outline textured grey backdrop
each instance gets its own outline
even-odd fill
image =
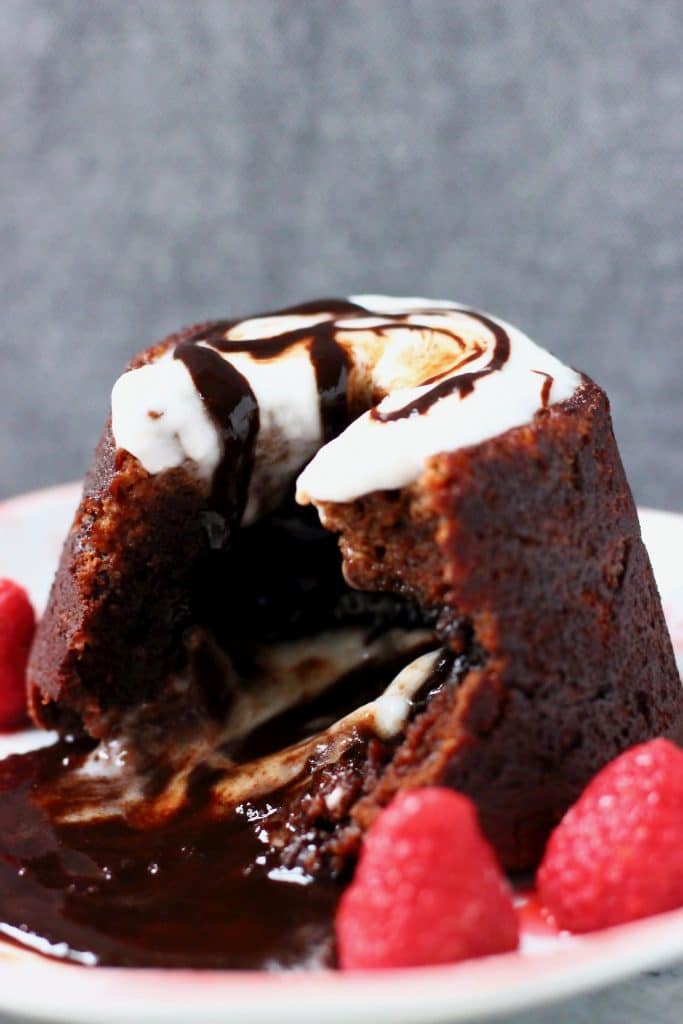
[[[601,381],[612,395],[618,435],[639,501],[683,509],[683,252],[682,0],[608,0],[465,2],[347,0],[137,1],[127,0],[0,0],[0,224],[3,256],[0,385],[0,495],[79,476],[104,418],[111,380],[132,352],[181,324],[209,316],[252,311],[321,294],[377,290],[459,298],[500,313]],[[683,976],[681,969],[572,1002],[554,1014],[555,1021],[679,1021]],[[540,1023],[549,1017],[541,1011],[514,1020]]]
[[[609,0],[465,2],[366,0],[226,0],[139,2],[129,0],[0,0],[0,220],[3,242],[0,414],[0,495],[80,475],[104,417],[111,380],[132,352],[181,324],[216,314],[238,314],[322,294],[375,290],[454,297],[501,314],[598,379],[610,391],[622,451],[639,501],[683,509],[682,313],[683,143],[682,0]]]

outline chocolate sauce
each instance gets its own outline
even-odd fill
[[[376,318],[386,322],[375,328],[362,327],[379,335],[394,326],[407,330],[424,330],[422,326],[410,322],[409,316],[444,314],[444,309],[415,309],[401,315],[376,314],[349,300],[329,298],[310,302],[244,319],[258,319],[282,316],[311,316],[328,314],[328,318],[319,323],[284,331],[276,336],[246,340],[228,339],[227,334],[243,320],[221,320],[181,344],[176,351],[176,357],[183,359],[192,374],[198,389],[219,426],[231,421],[232,410],[250,406],[255,400],[247,381],[237,371],[229,380],[224,376],[227,397],[222,402],[217,392],[220,378],[202,355],[202,367],[207,372],[200,382],[196,358],[189,354],[201,340],[212,347],[198,346],[201,352],[247,353],[254,359],[261,361],[276,359],[298,344],[306,344],[315,373],[318,389],[323,438],[326,443],[343,431],[350,421],[347,390],[349,373],[349,358],[344,346],[337,341],[337,319],[346,320],[344,331],[352,331],[354,319]],[[371,416],[383,423],[425,413],[437,401],[456,392],[463,398],[472,392],[478,380],[502,368],[509,358],[510,346],[509,338],[504,328],[486,316],[471,310],[457,310],[483,324],[494,335],[495,343],[491,358],[484,369],[441,379],[441,374],[424,382],[433,385],[427,393],[400,409],[385,413],[372,409]],[[234,472],[233,449],[225,452],[218,474],[222,478]],[[461,346],[464,342],[457,333],[446,328],[432,327],[433,333],[444,333]],[[461,366],[481,356],[483,348],[477,344],[473,351],[462,358]],[[244,458],[245,466],[253,455],[253,443]],[[256,406],[254,434],[258,429],[258,410]],[[241,478],[247,480],[251,472],[243,471]],[[211,390],[206,392],[207,378]]]
[[[309,354],[315,370],[323,429],[323,440],[327,442],[339,434],[348,425],[349,417],[347,402],[347,389],[349,370],[349,361],[345,349],[336,342],[331,325],[327,331],[317,331],[309,345]]]
[[[541,390],[541,406],[544,410],[548,408],[549,404],[550,395],[554,381],[554,377],[551,375],[543,371],[534,370],[533,372],[544,378]]]
[[[331,965],[333,961],[332,919],[342,884],[333,880],[314,880],[301,872],[278,871],[268,860],[259,833],[276,803],[245,804],[223,820],[213,821],[202,804],[202,786],[183,811],[166,824],[149,829],[133,827],[120,818],[71,824],[57,824],[59,780],[64,777],[62,758],[70,758],[72,771],[85,756],[63,743],[49,749],[8,759],[0,765],[0,934],[47,955],[86,964],[175,967],[288,969]],[[49,791],[52,805],[49,810],[42,801]]]
[[[371,659],[343,675],[328,689],[311,701],[288,710],[223,749],[239,762],[262,757],[316,735],[357,708],[377,698],[399,672],[413,659],[434,647],[432,639],[419,646],[378,663]],[[431,691],[442,686],[452,665],[452,660],[447,668],[442,666],[431,673],[426,683]]]
[[[471,310],[461,310],[465,314],[478,320],[491,331],[495,339],[495,346],[490,360],[487,366],[480,370],[456,375],[439,382],[427,392],[405,406],[390,412],[382,412],[376,408],[371,411],[372,417],[381,422],[388,422],[423,414],[439,400],[457,392],[463,398],[470,394],[479,380],[501,369],[508,360],[510,352],[510,343],[508,335],[503,327],[484,315]]]
[[[215,502],[218,508],[226,517],[240,521],[246,502],[253,464],[253,453],[259,426],[259,407],[249,383],[239,371],[212,349],[186,341],[176,347],[174,357],[184,363],[191,375],[194,383],[221,435],[223,446],[223,456],[214,477],[213,486]]]
[[[217,350],[226,353],[247,353],[256,360],[263,361],[275,359],[297,344],[305,343],[316,375],[324,440],[330,440],[348,425],[347,391],[349,362],[345,349],[337,342],[335,317],[368,315],[363,307],[343,299],[322,299],[294,306],[272,313],[258,314],[258,319],[276,316],[311,316],[329,314],[329,319],[317,324],[286,331],[273,337],[248,340],[233,340],[226,337],[229,331],[243,321],[222,321],[196,339],[205,341]]]
[[[288,864],[280,842],[272,841],[278,827],[296,838],[306,828],[305,844],[324,840],[345,821],[321,823],[319,831],[297,818],[302,781],[317,791],[316,769],[307,767],[299,779],[266,795],[218,810],[211,790],[221,773],[203,762],[193,771],[182,808],[162,822],[102,816],[100,808],[115,781],[79,772],[94,742],[63,740],[51,747],[0,761],[0,935],[48,956],[87,965],[283,970],[316,969],[335,965],[333,914],[354,865],[349,859],[343,872],[319,870],[315,877],[298,863]],[[248,742],[229,750],[234,761],[262,754],[273,742],[290,744],[342,714],[350,702],[339,685],[325,701],[314,701],[272,723],[271,733],[259,729]],[[346,786],[363,777],[372,735],[352,729],[348,748],[339,763],[339,781]],[[426,681],[412,713],[419,714],[426,698],[463,677],[450,654],[443,655]],[[385,686],[395,667],[385,664],[358,676],[351,694],[359,704]],[[124,774],[119,783],[123,794],[131,780]],[[65,815],[81,812],[79,820],[65,821]]]
[[[469,660],[466,654],[459,654],[448,648],[444,648],[428,676],[413,696],[412,700],[413,710],[413,715],[418,714],[427,707],[429,702],[443,687],[450,680],[459,680],[465,673],[469,665]]]

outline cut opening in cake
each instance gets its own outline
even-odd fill
[[[340,822],[347,826],[352,805],[373,788],[414,724],[437,694],[455,687],[476,658],[470,629],[463,621],[460,630],[439,628],[444,610],[420,604],[407,582],[375,591],[354,589],[345,579],[337,535],[322,525],[316,508],[295,504],[293,486],[275,510],[228,535],[216,513],[203,514],[204,549],[187,578],[185,619],[175,626],[176,649],[159,662],[173,665],[146,700],[117,705],[105,739],[87,761],[89,776],[105,775],[109,781],[110,813],[120,813],[123,798],[126,815],[148,823],[181,809],[195,774],[212,776],[211,796],[218,814],[277,792],[281,807],[280,828],[296,836],[276,845],[280,860],[302,855],[302,836],[317,830],[310,869],[322,869],[322,851]],[[110,769],[125,746],[129,778],[123,790]],[[138,775],[139,784],[130,786],[130,773]],[[308,797],[316,790],[317,811]],[[100,723],[108,711],[99,709]]]
[[[191,586],[190,611],[192,626],[185,634],[190,670],[206,693],[207,707],[223,717],[238,692],[270,682],[269,690],[291,691],[274,705],[309,699],[325,699],[332,714],[378,696],[398,671],[419,655],[439,647],[436,631],[437,609],[424,609],[408,592],[356,590],[344,578],[337,536],[322,526],[316,509],[297,506],[291,494],[279,507],[254,524],[237,529],[224,551],[209,551],[196,568]]]

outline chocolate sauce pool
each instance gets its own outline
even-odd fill
[[[314,878],[299,866],[285,866],[276,846],[270,843],[269,823],[288,811],[288,787],[217,813],[211,790],[217,774],[201,764],[193,772],[181,810],[162,823],[129,822],[122,817],[93,817],[93,811],[110,782],[78,771],[95,746],[92,741],[61,741],[53,746],[0,761],[0,935],[49,956],[86,965],[101,965],[281,970],[312,969],[335,966],[333,915],[353,865],[340,875],[324,871]],[[297,710],[284,713],[229,752],[238,762],[300,741],[383,689],[397,665],[382,664],[342,679],[328,692]],[[457,682],[465,667],[452,654],[445,652],[414,697],[413,718],[444,685]],[[361,728],[355,728],[341,768],[357,774],[364,771],[369,743],[379,742]],[[65,813],[75,817],[80,809],[86,817],[65,822]]]
[[[315,880],[295,871],[291,873],[259,863],[264,848],[257,838],[261,822],[272,811],[268,802],[242,806],[223,821],[211,821],[201,808],[202,794],[194,794],[191,805],[165,825],[137,830],[121,819],[79,824],[56,824],[50,812],[41,803],[41,794],[59,777],[65,757],[76,764],[85,754],[66,743],[7,760],[0,765],[0,933],[48,955],[86,964],[172,967],[289,969],[333,964],[332,920],[342,883],[331,880]]]

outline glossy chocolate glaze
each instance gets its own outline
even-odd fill
[[[149,829],[133,827],[120,818],[76,824],[58,824],[53,815],[61,809],[56,794],[66,758],[75,768],[84,755],[62,742],[46,750],[9,759],[1,764],[0,931],[7,937],[49,955],[86,964],[280,969],[329,965],[333,960],[332,918],[342,883],[333,880],[315,881],[294,871],[291,880],[269,877],[275,868],[263,860],[264,848],[258,837],[262,822],[273,810],[268,801],[244,805],[222,820],[213,821],[208,817],[205,786],[195,786],[184,812],[164,825]],[[41,801],[48,790],[54,804],[49,810]]]
[[[137,815],[134,824],[121,816],[102,817],[98,807],[117,785],[117,778],[100,779],[80,772],[93,742],[64,740],[51,747],[0,761],[0,934],[49,956],[83,964],[285,970],[333,966],[335,961],[333,926],[335,908],[352,869],[350,861],[345,872],[321,872],[314,877],[299,866],[287,866],[269,830],[271,821],[287,821],[289,786],[232,807],[218,808],[211,789],[222,773],[201,764],[194,768],[181,809],[166,820],[147,823]],[[228,752],[236,763],[263,753],[276,742],[284,748],[309,736],[353,707],[384,689],[396,665],[368,666],[353,679],[346,678],[322,699],[288,713]],[[453,655],[444,654],[416,697],[413,718],[445,684],[458,681]],[[342,760],[356,773],[362,771],[369,742],[377,742],[369,730],[356,726]],[[122,793],[132,780],[125,772],[119,781]],[[63,820],[78,811],[83,820]]]

